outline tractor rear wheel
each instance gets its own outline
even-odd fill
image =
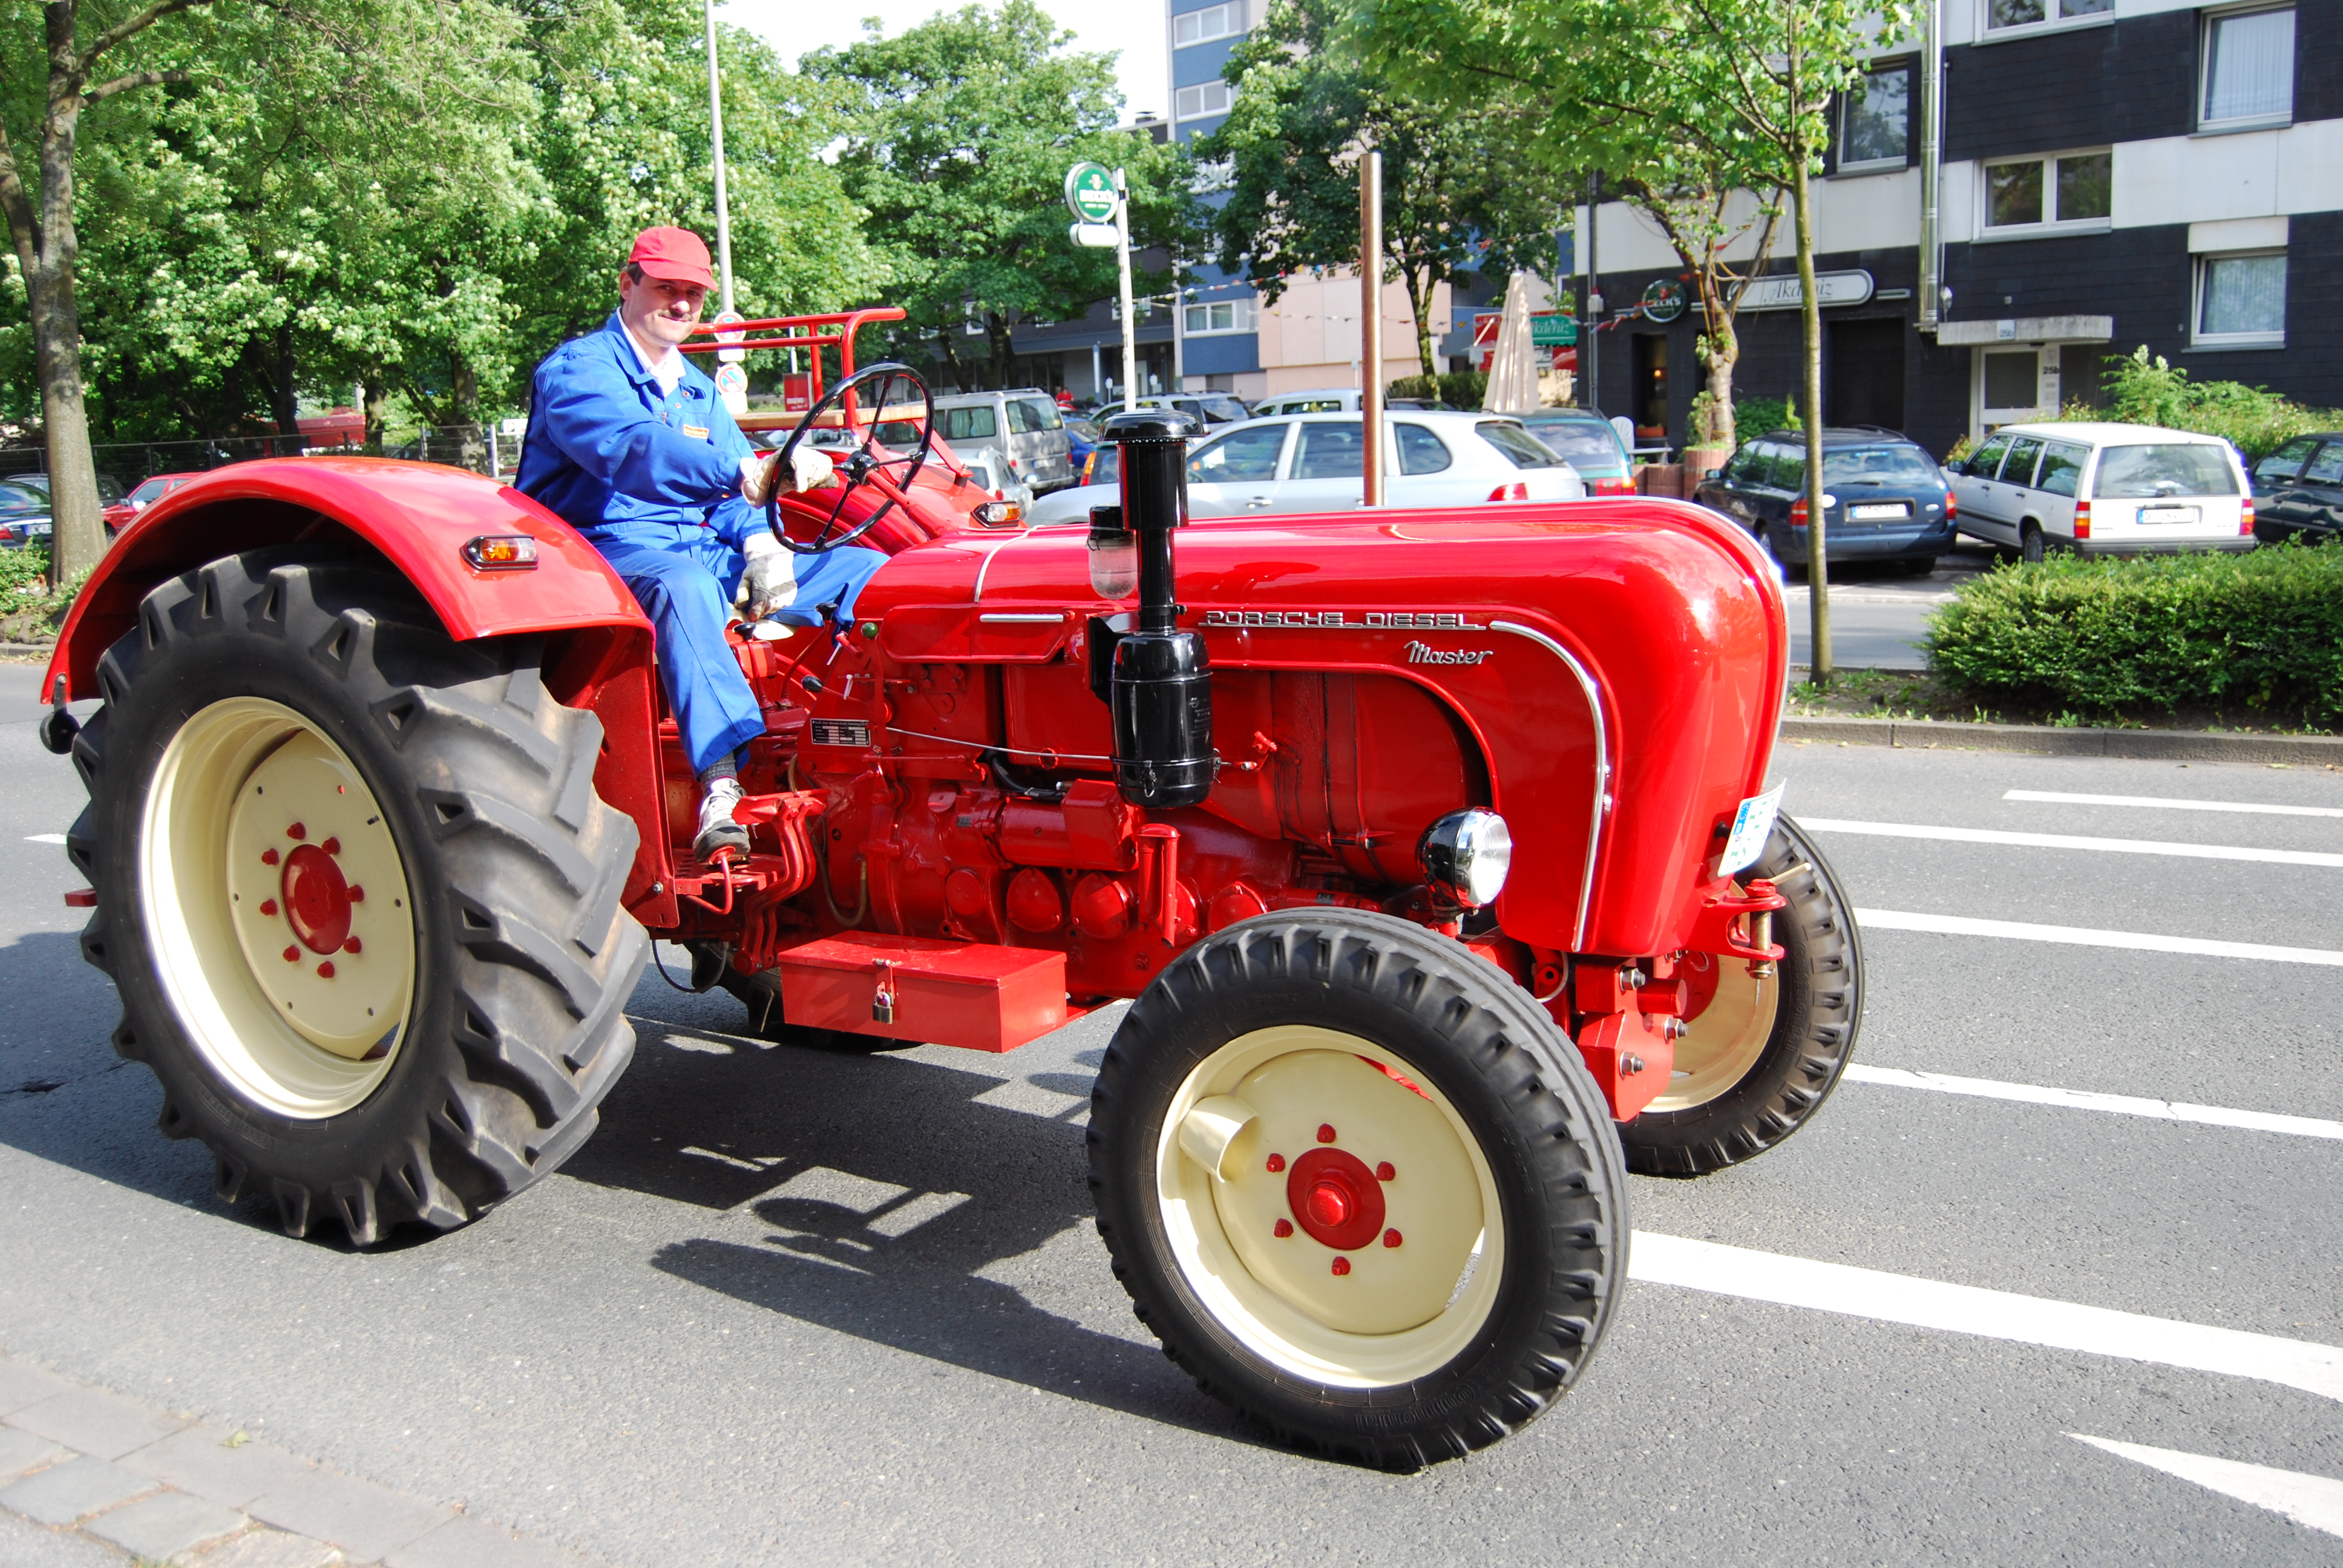
[[[1126,1014],[1101,1066],[1088,1139],[1100,1229],[1140,1318],[1201,1387],[1289,1443],[1381,1466],[1410,1468],[1489,1444],[1539,1414],[1583,1372],[1624,1283],[1627,1258],[1624,1173],[1604,1102],[1577,1056],[1525,994],[1448,940],[1381,913],[1329,910],[1256,916],[1200,942],[1166,969]]]
[[[1686,975],[1694,989],[1694,1007],[1674,1052],[1674,1074],[1668,1090],[1620,1130],[1629,1169],[1645,1175],[1700,1175],[1753,1158],[1785,1140],[1821,1109],[1850,1060],[1859,1031],[1863,1000],[1862,950],[1853,910],[1824,854],[1794,821],[1783,816],[1749,875],[1772,880],[1790,903],[1772,919],[1772,937],[1786,950],[1774,975],[1756,975],[1751,963],[1715,954],[1688,954]]]
[[[265,1193],[296,1237],[329,1214],[362,1246],[404,1221],[452,1229],[550,1171],[583,1142],[634,1046],[623,1008],[649,953],[646,933],[618,902],[637,844],[636,826],[594,793],[600,723],[546,693],[533,642],[455,643],[401,578],[366,562],[279,549],[222,558],[155,588],[98,668],[105,706],[75,739],[75,759],[92,796],[67,844],[98,894],[83,951],[115,980],[125,1010],[116,1048],[153,1069],[164,1091],[161,1131],[210,1146],[221,1200]]]

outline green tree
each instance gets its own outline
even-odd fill
[[[963,387],[1008,385],[1013,371],[1012,330],[1020,320],[1065,320],[1116,290],[1114,253],[1070,244],[1061,186],[1069,166],[1088,159],[1126,171],[1135,246],[1180,252],[1192,205],[1183,151],[1115,129],[1120,107],[1111,55],[1069,51],[1070,41],[1031,0],[1007,0],[996,13],[976,5],[937,16],[892,38],[879,37],[804,56],[801,72],[841,93],[846,137],[837,162],[852,199],[869,212],[869,234],[897,279],[892,301],[907,309],[906,337],[930,347],[947,378]],[[980,326],[985,352],[970,356],[969,324]]]
[[[1233,273],[1249,273],[1264,301],[1275,301],[1292,273],[1357,264],[1361,239],[1357,156],[1367,146],[1383,152],[1385,278],[1403,283],[1413,317],[1422,373],[1438,374],[1429,313],[1433,291],[1465,272],[1555,271],[1554,236],[1565,198],[1560,176],[1517,156],[1526,129],[1520,113],[1505,104],[1419,100],[1335,44],[1344,15],[1339,0],[1275,0],[1264,20],[1233,52],[1222,75],[1234,91],[1228,120],[1194,147],[1199,162],[1221,171],[1225,197],[1212,218],[1211,235],[1218,265]]]
[[[1429,100],[1459,104],[1500,95],[1538,121],[1529,146],[1553,166],[1607,170],[1659,203],[1685,203],[1716,216],[1686,232],[1679,255],[1710,259],[1703,291],[1718,293],[1703,346],[1712,379],[1738,355],[1722,306],[1737,300],[1740,282],[1720,266],[1724,246],[1711,245],[1733,188],[1789,193],[1804,301],[1804,386],[1807,437],[1815,678],[1827,682],[1832,668],[1821,484],[1819,397],[1820,343],[1808,183],[1827,145],[1827,112],[1834,97],[1855,81],[1865,49],[1906,32],[1912,13],[1906,0],[1860,5],[1844,0],[1352,0],[1345,44]]]
[[[58,580],[70,581],[96,565],[103,548],[80,353],[81,327],[76,289],[79,243],[75,226],[75,155],[84,114],[123,95],[187,78],[186,67],[144,49],[156,24],[213,0],[155,0],[120,15],[107,5],[83,25],[82,0],[44,0],[36,21],[32,0],[6,0],[0,14],[0,194],[17,270],[25,292],[41,401],[55,518],[53,568]]]

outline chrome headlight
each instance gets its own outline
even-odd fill
[[[1417,847],[1418,860],[1435,897],[1461,908],[1482,908],[1493,902],[1500,894],[1509,871],[1512,849],[1509,827],[1500,815],[1483,809],[1470,809],[1443,816],[1425,829]]]

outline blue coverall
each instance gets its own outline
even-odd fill
[[[663,393],[614,312],[601,330],[563,344],[538,365],[516,487],[578,528],[624,580],[654,625],[660,678],[694,770],[702,773],[766,730],[762,711],[723,635],[745,565],[739,544],[766,522],[739,497],[741,460],[753,451],[708,377],[688,364],[672,394]],[[879,550],[848,548],[795,558],[797,599],[771,618],[812,626],[822,604],[836,602],[838,621],[850,621],[859,590],[887,558]]]

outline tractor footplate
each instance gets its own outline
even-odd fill
[[[784,950],[774,957],[781,980],[784,1017],[794,1025],[941,1044],[995,1053],[1006,1052],[1061,1026],[1069,1018],[1063,952],[916,937],[850,931]]]

